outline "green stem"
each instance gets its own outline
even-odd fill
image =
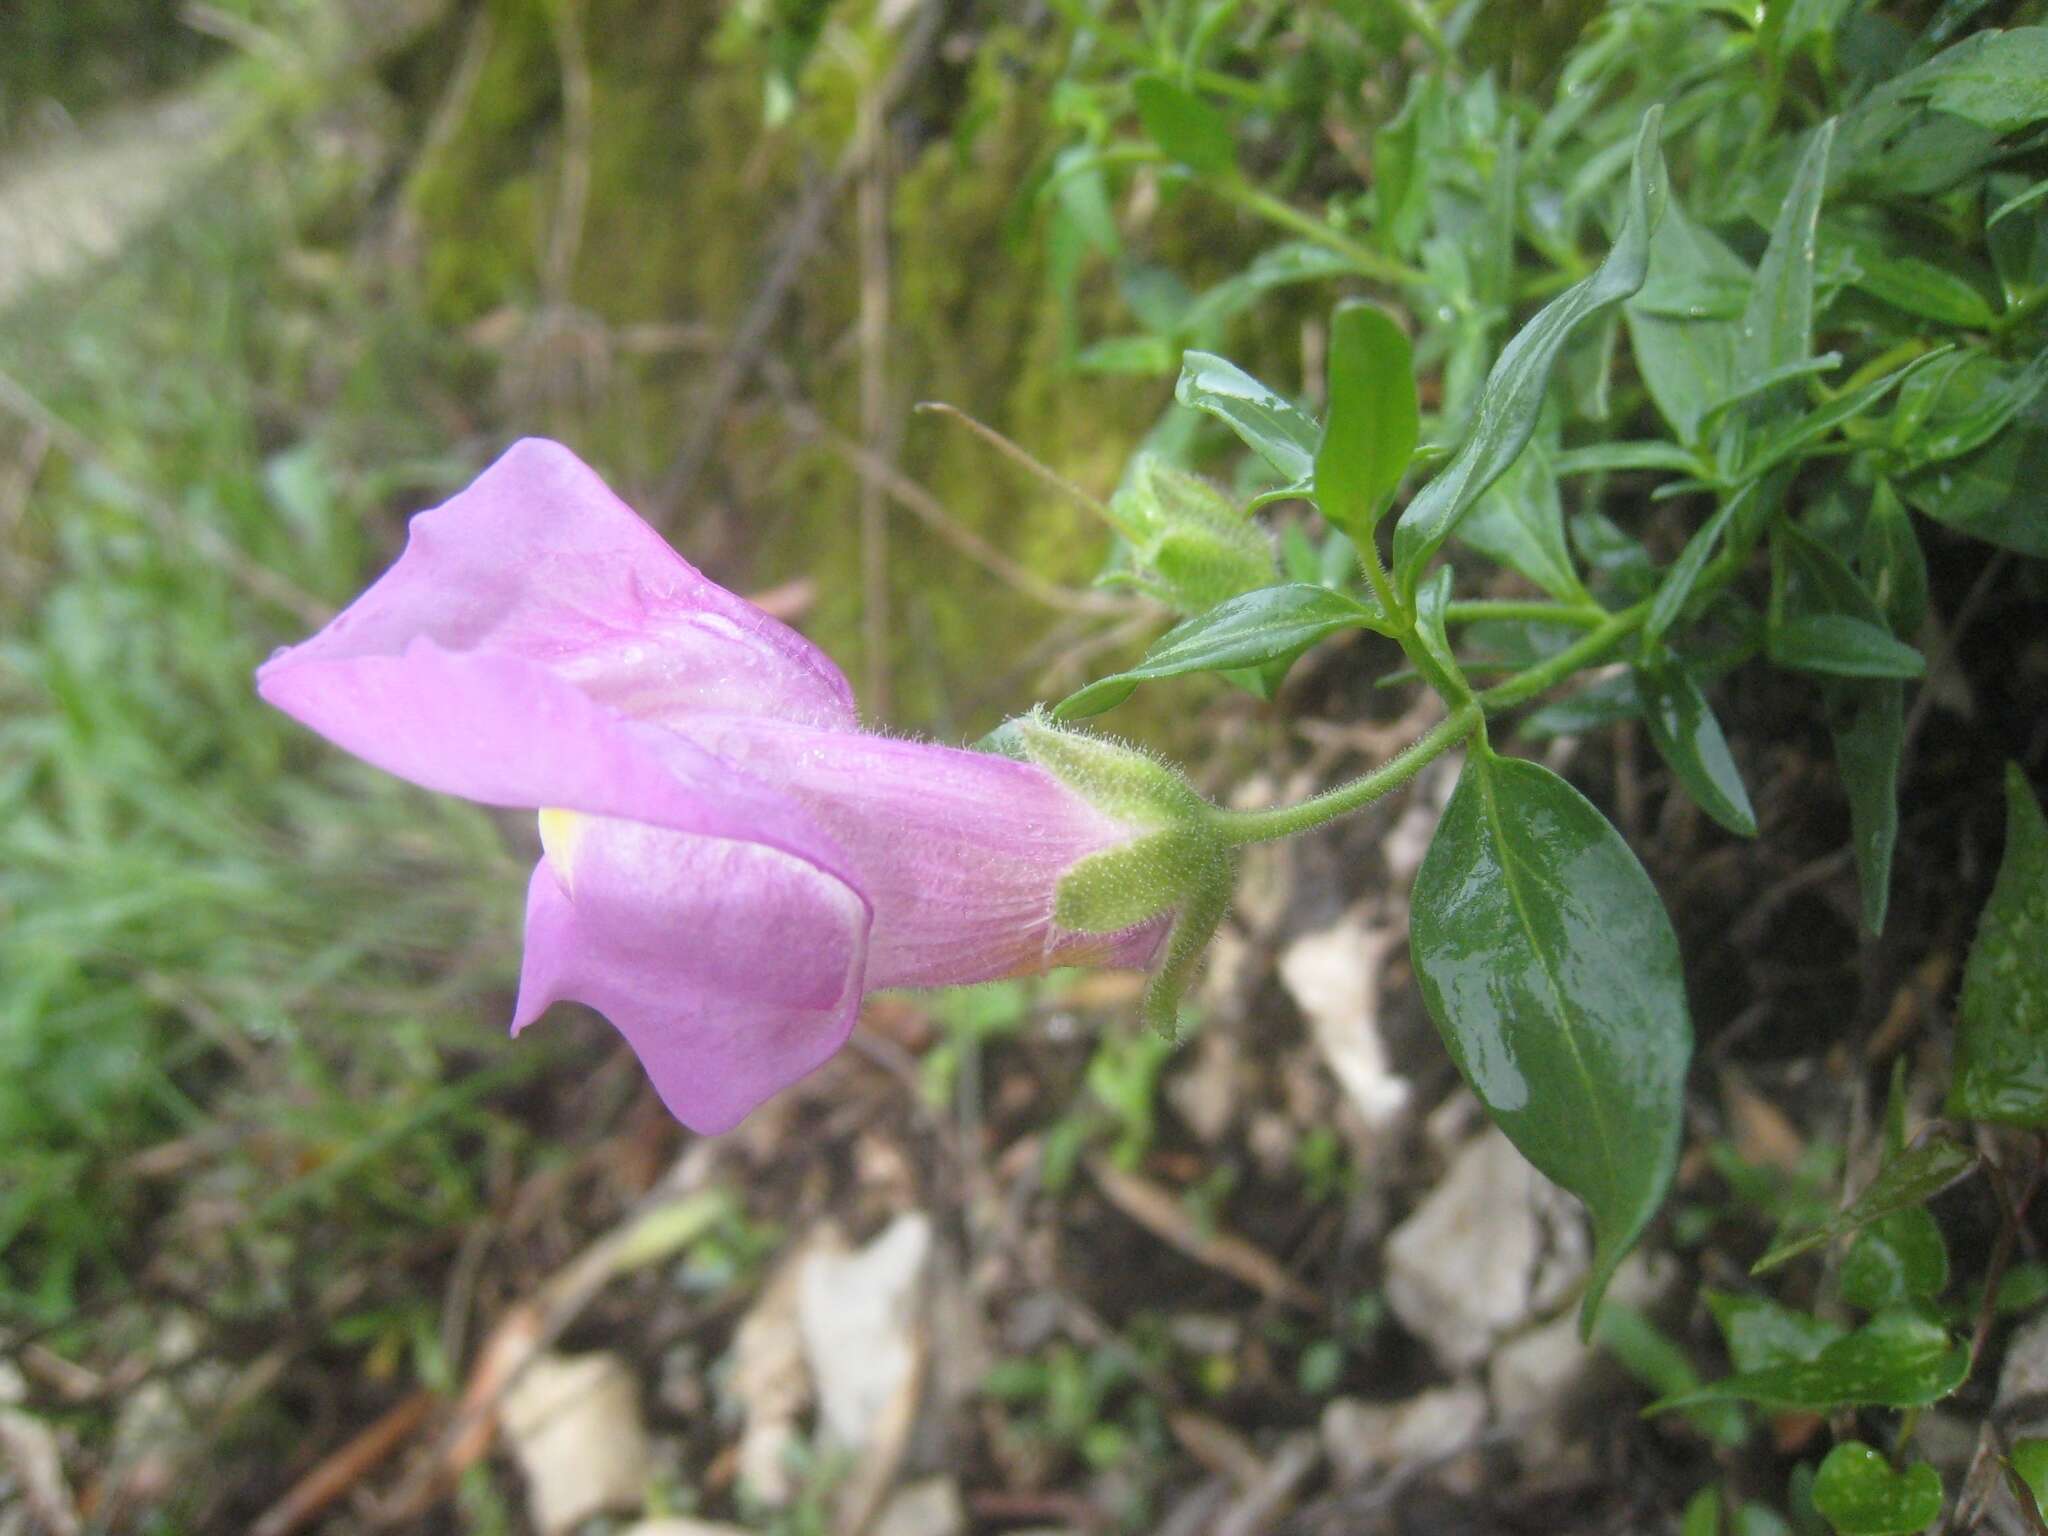
[[[1361,275],[1400,288],[1427,288],[1431,280],[1421,271],[1382,254],[1354,240],[1263,189],[1235,179],[1211,183],[1214,189],[1247,211],[1345,257]]]
[[[1478,704],[1490,711],[1511,707],[1537,695],[1602,656],[1647,620],[1652,604],[1647,600],[1608,616],[1582,638],[1543,661],[1478,695]]]
[[[2048,303],[2048,283],[2037,287],[2016,302],[2011,304],[1993,321],[1993,333],[2001,338]]]
[[[1361,807],[1405,783],[1430,762],[1463,742],[1481,723],[1481,710],[1470,702],[1458,708],[1389,762],[1347,783],[1293,805],[1253,811],[1213,811],[1214,825],[1229,844],[1242,845],[1292,836]]]
[[[1445,621],[1452,624],[1491,621],[1530,622],[1577,628],[1592,629],[1605,622],[1610,615],[1601,607],[1538,601],[1475,599],[1450,602],[1445,609]]]

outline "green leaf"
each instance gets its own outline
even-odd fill
[[[1277,288],[1347,275],[1355,269],[1349,258],[1321,246],[1303,241],[1284,243],[1261,252],[1244,270],[1203,291],[1179,318],[1179,333],[1192,338],[1202,337],[1251,307],[1266,293]]]
[[[1680,1536],[1719,1536],[1722,1494],[1716,1485],[1699,1490],[1687,1503],[1681,1521]]]
[[[2012,1476],[2018,1478],[2020,1486],[2013,1491],[2030,1499],[2037,1517],[2048,1517],[2048,1438],[2032,1437],[2015,1441],[2006,1464]]]
[[[1312,475],[1322,432],[1315,421],[1284,397],[1223,358],[1206,352],[1190,351],[1184,355],[1174,397],[1181,405],[1216,415],[1290,484],[1306,484]]]
[[[1670,1394],[1693,1390],[1701,1382],[1686,1353],[1637,1309],[1612,1300],[1602,1308],[1594,1336],[1636,1378],[1657,1393]],[[1747,1440],[1749,1426],[1740,1406],[1729,1403],[1707,1404],[1690,1416],[1696,1427],[1710,1440],[1732,1449]]]
[[[1974,1170],[1978,1160],[1976,1152],[1949,1138],[1938,1137],[1889,1161],[1852,1204],[1821,1226],[1796,1238],[1778,1242],[1752,1267],[1752,1275],[1760,1275],[1817,1246],[1859,1230],[1898,1211],[1919,1206]]]
[[[2025,367],[2011,373],[1982,351],[1949,352],[1941,366],[1925,375],[1935,386],[1935,399],[1915,402],[1916,410],[1905,413],[1906,397],[1902,394],[1902,418],[1893,425],[1892,443],[1901,453],[1908,471],[1964,456],[1990,441],[2048,390],[2048,351],[2036,355]]]
[[[1813,132],[1791,181],[1738,326],[1736,345],[1737,380],[1755,378],[1808,360],[1813,354],[1814,279],[1818,218],[1826,186],[1828,166],[1836,125],[1832,118]]]
[[[1413,498],[1397,523],[1394,538],[1395,575],[1402,594],[1412,597],[1424,566],[1472,504],[1508,467],[1536,429],[1553,363],[1576,327],[1641,288],[1647,270],[1651,237],[1665,204],[1666,174],[1657,141],[1661,112],[1654,108],[1646,114],[1637,139],[1628,204],[1613,247],[1595,272],[1548,304],[1507,344],[1486,380],[1467,437],[1450,463]]]
[[[1937,110],[1966,119],[1995,133],[2008,134],[2048,116],[2048,27],[2032,26],[2003,31],[1985,31],[1971,36],[1915,71],[1915,86],[1925,90],[1930,104]]]
[[[1948,1253],[1938,1225],[1923,1204],[1895,1212],[1861,1230],[1845,1256],[1838,1278],[1843,1301],[1866,1312],[1880,1312],[1918,1300],[1934,1300],[1946,1287],[1949,1276]]]
[[[1812,1490],[1815,1506],[1840,1536],[1911,1536],[1926,1529],[1942,1512],[1943,1490],[1940,1476],[1932,1465],[1916,1461],[1897,1473],[1877,1450],[1856,1440],[1838,1444],[1820,1465]]]
[[[1739,315],[1752,278],[1748,267],[1708,230],[1694,223],[1675,199],[1660,223],[1653,243],[1649,277],[1624,312],[1639,370],[1655,404],[1682,444],[1697,445],[1702,421],[1714,403],[1725,398],[1735,385]]]
[[[2006,780],[2006,846],[1998,876],[1967,960],[1960,1002],[1954,1078],[1948,1110],[1954,1116],[2036,1128],[2048,1126],[2048,822],[2018,764],[2008,764]]]
[[[1643,631],[1645,646],[1655,646],[1680,615],[1710,557],[1714,553],[1728,525],[1746,501],[1760,495],[1761,482],[1753,481],[1724,503],[1694,533],[1659,581]]]
[[[1315,499],[1325,519],[1357,541],[1369,539],[1383,509],[1405,475],[1419,438],[1420,420],[1410,342],[1401,327],[1381,309],[1364,303],[1340,307],[1332,320],[1328,368],[1329,420],[1314,462]]]
[[[1898,827],[1897,782],[1903,743],[1903,685],[1895,679],[1839,679],[1826,680],[1821,694],[1851,812],[1852,847],[1856,861],[1865,925],[1872,934],[1881,932],[1888,903],[1891,865]],[[1874,599],[1832,550],[1795,525],[1782,525],[1780,531],[1792,579],[1791,614],[1842,613],[1872,626],[1883,626],[1884,618]]]
[[[1658,469],[1696,476],[1704,467],[1691,451],[1677,444],[1656,440],[1601,443],[1564,451],[1555,455],[1554,468],[1558,477],[1605,472]]]
[[[1838,613],[1820,613],[1791,618],[1767,630],[1767,652],[1776,664],[1808,671],[1853,678],[1912,678],[1924,675],[1925,661],[1919,652],[1897,640],[1881,625]]]
[[[1732,1362],[1738,1372],[1751,1372],[1808,1361],[1842,1336],[1843,1329],[1810,1314],[1791,1309],[1765,1297],[1709,1290],[1702,1293],[1721,1333]]]
[[[1744,1371],[1691,1392],[1669,1397],[1651,1405],[1647,1412],[1664,1412],[1712,1401],[1750,1401],[1775,1409],[1825,1413],[1854,1405],[1902,1408],[1927,1405],[1949,1395],[1967,1376],[1970,1362],[1968,1346],[1953,1342],[1944,1328],[1912,1312],[1893,1312],[1874,1319],[1865,1326],[1830,1343],[1809,1360]]]
[[[2048,410],[2037,409],[1984,446],[1960,458],[1900,479],[1897,483],[1901,496],[1925,515],[1957,531],[2034,558],[2048,558]]]
[[[1753,808],[1717,720],[1696,682],[1676,665],[1642,669],[1638,676],[1644,716],[1652,742],[1684,789],[1717,823],[1740,836],[1754,836],[1757,830]]]
[[[1858,561],[1859,571],[1893,632],[1908,637],[1919,634],[1928,606],[1928,578],[1926,562],[1909,516],[1889,481],[1878,482],[1863,523],[1863,542]]]
[[[1829,436],[1836,428],[1868,411],[1888,392],[1915,373],[1946,354],[1945,348],[1921,356],[1877,379],[1846,392],[1779,428],[1752,447],[1742,464],[1742,473],[1750,478],[1761,474]]]
[[[2048,197],[2048,178],[2043,178],[2005,200],[1986,219],[1987,230],[2002,223],[2008,216],[2022,211]]]
[[[1566,540],[1560,490],[1548,441],[1540,435],[1529,443],[1518,458],[1470,510],[1458,526],[1457,537],[1468,546],[1520,574],[1549,595],[1566,602],[1584,602],[1588,596],[1576,572]]]
[[[1349,628],[1382,628],[1384,622],[1376,609],[1322,585],[1295,583],[1252,590],[1178,624],[1157,640],[1137,666],[1089,685],[1061,703],[1054,711],[1056,718],[1070,720],[1097,714],[1123,701],[1140,681],[1193,673],[1252,668],[1282,658],[1292,659],[1321,639]]]
[[[1523,717],[1517,727],[1518,735],[1532,739],[1581,734],[1642,715],[1642,704],[1636,678],[1632,672],[1624,672],[1590,684],[1549,703]]]
[[[1175,83],[1157,75],[1139,75],[1132,84],[1139,117],[1148,136],[1171,158],[1204,175],[1225,176],[1235,172],[1235,145],[1228,121],[1218,110]]]
[[[1502,1130],[1537,1168],[1588,1204],[1597,1244],[1581,1322],[1589,1327],[1608,1279],[1661,1201],[1675,1169],[1691,1033],[1676,940],[1655,888],[1622,838],[1597,810],[1566,782],[1535,763],[1492,756],[1482,748],[1468,760],[1414,884],[1412,957],[1428,1008],[1458,1068]]]
[[[1987,329],[1995,318],[1988,299],[1963,276],[1921,258],[1888,252],[1880,240],[1859,230],[1831,229],[1828,234],[1847,249],[1855,269],[1850,281],[1854,287],[1902,311],[1961,329]]]

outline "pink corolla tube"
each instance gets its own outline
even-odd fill
[[[695,1131],[717,1133],[824,1062],[845,1042],[868,989],[972,983],[1076,962],[1144,967],[1156,955],[1166,919],[1112,935],[1065,932],[1053,921],[1057,884],[1076,863],[1137,835],[1042,768],[1003,757],[863,732],[846,678],[815,645],[687,564],[566,447],[522,440],[448,503],[414,517],[399,561],[317,634],[277,653],[257,671],[260,696],[349,752],[421,786],[495,806],[537,809],[544,853],[529,882],[515,1034],[564,999],[592,1006],[623,1032],[671,1113]]]

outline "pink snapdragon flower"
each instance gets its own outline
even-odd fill
[[[426,787],[492,805],[539,810],[543,855],[529,883],[515,1034],[563,999],[589,1004],[620,1028],[675,1117],[700,1132],[723,1131],[840,1048],[868,989],[970,983],[1073,963],[1145,966],[1160,946],[1165,918],[1110,935],[1067,932],[1053,920],[1057,884],[1082,859],[1129,843],[1138,832],[1041,767],[1003,757],[865,733],[844,676],[815,645],[691,567],[564,446],[530,439],[516,445],[454,499],[415,518],[400,560],[318,634],[273,656],[256,674],[261,697],[356,756]]]

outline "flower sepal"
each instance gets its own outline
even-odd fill
[[[1128,842],[1083,857],[1062,876],[1056,890],[1055,921],[1062,928],[1081,933],[1115,933],[1172,914],[1171,926],[1141,1006],[1148,1024],[1170,1037],[1178,1034],[1178,1006],[1227,907],[1237,874],[1237,853],[1218,830],[1214,808],[1173,769],[1133,747],[1052,723],[1040,710],[1006,723],[983,742],[985,747],[1031,762],[1056,776],[1102,812],[1143,830]]]

